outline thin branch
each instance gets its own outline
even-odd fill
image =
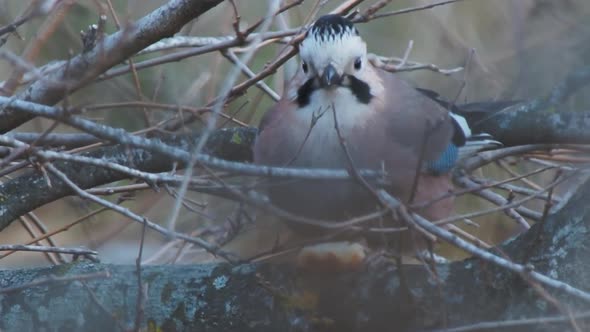
[[[537,191],[532,194],[528,196],[518,200],[514,200],[508,204],[493,208],[463,214],[433,221],[433,224],[440,225],[465,219],[470,219],[476,217],[485,215],[496,212],[503,211],[507,209],[514,208],[519,206],[525,203],[542,195],[561,183],[579,173],[581,171],[575,171],[563,176],[559,180],[554,181],[547,185],[541,190]]]
[[[73,222],[58,229],[51,232],[46,233],[29,241],[26,245],[31,245],[47,238],[54,235],[68,230],[75,225],[86,220],[91,217],[108,209],[104,208],[104,207],[93,211],[79,218]],[[17,251],[10,251],[1,255],[0,254],[0,259],[2,259],[16,252]]]
[[[585,320],[590,318],[590,312],[583,312],[579,313],[574,313],[570,316],[563,315],[551,316],[546,316],[509,320],[495,321],[481,322],[469,325],[465,325],[456,327],[432,330],[431,332],[459,332],[482,331],[488,330],[493,331],[498,331],[502,329],[515,328],[538,325],[544,325],[554,323],[569,322],[572,318],[577,319],[583,319]]]
[[[428,64],[411,61],[407,61],[405,54],[403,58],[391,57],[389,58],[370,53],[368,55],[368,59],[374,66],[389,72],[395,73],[402,72],[407,72],[421,70],[427,70],[447,76],[463,71],[464,67],[459,67],[447,69],[444,69],[434,64]],[[411,48],[409,46],[406,52]]]
[[[494,204],[500,207],[503,207],[510,203],[509,201],[498,194],[488,189],[484,189],[474,190],[481,186],[466,177],[461,177],[457,179],[457,183],[468,189],[474,189],[473,193],[477,196],[481,197]],[[518,224],[522,230],[528,230],[530,227],[528,223],[516,210],[512,208],[508,208],[503,211]]]
[[[174,238],[179,238],[191,243],[195,244],[213,254],[222,257],[228,261],[233,261],[233,258],[223,251],[207,242],[199,238],[190,237],[180,233],[170,231],[150,221],[145,217],[140,216],[132,212],[128,209],[88,193],[77,186],[62,172],[50,164],[46,164],[47,168],[62,181],[72,188],[73,191],[82,198],[90,200],[114,211],[137,222],[146,224],[150,228],[164,235]]]
[[[186,151],[164,143],[158,140],[148,139],[132,135],[119,128],[115,128],[100,124],[75,116],[64,116],[64,110],[58,108],[17,100],[12,101],[8,98],[0,97],[0,105],[10,102],[12,107],[35,115],[56,119],[76,128],[106,140],[112,141],[158,153],[178,161],[187,162],[191,160],[190,154]],[[207,155],[199,154],[194,157],[197,163],[214,169],[234,172],[238,174],[274,177],[294,177],[308,179],[345,179],[350,178],[346,170],[285,168],[254,165],[227,161]],[[360,170],[360,174],[364,177],[383,177],[382,171]]]
[[[57,253],[61,253],[68,254],[85,256],[94,255],[98,255],[98,253],[92,250],[79,248],[68,248],[48,246],[30,245],[0,245],[0,251],[29,251],[36,252]]]
[[[414,222],[423,229],[453,245],[485,261],[521,275],[525,280],[530,279],[543,285],[566,293],[570,295],[590,303],[590,293],[584,291],[568,284],[549,277],[530,269],[530,267],[512,262],[483,250],[472,244],[463,240],[441,227],[436,225],[416,214],[405,213],[409,222]],[[384,190],[379,190],[379,194],[393,207],[399,208],[400,204],[395,198],[390,195]]]
[[[242,71],[247,77],[251,78],[255,77],[256,74],[249,68],[232,52],[230,50],[226,51],[222,51],[221,54],[235,65],[239,66]],[[255,85],[258,87],[269,96],[274,100],[277,101],[280,99],[280,96],[267,85],[262,81],[258,81]]]
[[[18,96],[18,98],[45,104],[54,104],[61,100],[66,95],[86,85],[109,68],[123,61],[159,39],[172,35],[187,23],[221,2],[221,0],[171,0],[136,22],[126,28],[106,37],[91,50],[75,56],[57,70],[48,75],[48,79],[64,83],[57,85],[50,85],[43,81],[36,82]],[[0,133],[4,133],[31,119],[33,115],[13,111],[5,104],[0,113]]]
[[[466,0],[446,0],[426,5],[407,8],[400,10],[382,13],[376,13],[366,16],[361,16],[356,19],[355,22],[366,22],[370,20],[375,19],[398,15],[419,11],[430,9],[439,6],[460,2]]]

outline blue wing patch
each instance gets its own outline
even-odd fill
[[[458,147],[454,144],[450,143],[445,151],[441,155],[437,160],[431,161],[426,164],[426,168],[428,172],[434,175],[439,175],[449,173],[455,165],[458,159],[459,155],[459,151]]]

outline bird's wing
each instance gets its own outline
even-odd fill
[[[287,108],[294,107],[293,103],[283,98],[282,98],[265,112],[260,121],[258,129],[258,135],[262,134],[268,127],[273,125],[273,123],[277,121],[283,114],[287,113]]]
[[[296,74],[285,84],[285,90],[280,100],[267,110],[261,119],[259,126],[259,133],[261,133],[265,128],[278,120],[282,116],[297,107],[296,102],[298,90],[305,82],[305,74],[299,69]]]
[[[415,154],[416,158],[426,162],[436,161],[448,147],[454,132],[452,120],[447,110],[406,83],[398,78],[393,74],[376,68],[384,87],[383,110],[387,115],[387,134],[394,147],[409,149]]]
[[[293,158],[294,152],[300,143],[294,139],[299,136],[291,132],[298,130],[297,126],[289,126],[293,121],[287,118],[293,116],[294,110],[298,107],[296,101],[298,88],[303,85],[305,76],[300,69],[297,74],[286,84],[285,89],[280,100],[267,110],[261,119],[259,126],[258,136],[254,148],[254,162],[260,164],[282,166],[289,160]],[[292,134],[286,134],[287,131]]]
[[[293,130],[285,126],[290,122],[286,117],[292,116],[293,110],[296,106],[295,103],[284,98],[282,98],[265,113],[260,122],[258,135],[254,147],[254,162],[258,164],[281,166],[288,160],[292,158],[292,152],[294,143],[292,135],[287,135],[283,132],[287,130]]]

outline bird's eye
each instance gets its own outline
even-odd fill
[[[307,74],[308,70],[308,66],[306,62],[303,62],[302,64],[302,68],[303,72]]]
[[[361,69],[362,63],[362,61],[360,57],[355,59],[354,66],[355,70],[357,70]]]

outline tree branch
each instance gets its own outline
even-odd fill
[[[122,62],[148,46],[161,39],[172,36],[190,21],[196,18],[221,2],[223,0],[171,0],[138,21],[103,39],[89,51],[82,53],[63,63],[60,67],[32,85],[16,97],[19,99],[49,105],[57,103],[65,96],[83,87],[110,68]],[[0,133],[4,133],[15,128],[34,117],[33,115],[17,111],[8,107],[0,110]]]
[[[0,196],[2,200],[0,204],[0,231],[8,226],[15,218],[40,206],[72,194],[71,188],[51,175],[51,185],[47,182],[45,177],[41,172],[31,171],[0,185]],[[140,171],[156,173],[170,171],[173,167],[174,161],[160,154],[140,149],[130,149],[122,145],[103,147],[80,155],[96,158],[106,161],[134,168]],[[243,128],[239,131],[232,132],[225,130],[219,130],[212,134],[206,146],[206,152],[219,157],[237,161],[244,161],[251,160],[251,146],[256,130]],[[53,164],[63,172],[80,187],[86,189],[128,178],[129,176],[111,169],[67,161],[60,161]],[[187,149],[198,140],[198,135],[173,135],[162,139],[165,143]]]
[[[458,106],[459,112],[467,117],[469,124],[478,132],[487,132],[506,146],[553,143],[586,144],[590,144],[590,111],[565,111],[561,109],[564,102],[573,94],[590,83],[590,67],[575,68],[563,81],[555,86],[546,98],[524,102],[512,103],[501,102],[495,103],[476,103]]]
[[[438,282],[421,266],[403,266],[405,286],[400,279],[400,272],[393,263],[382,257],[367,266],[367,270],[329,275],[302,274],[285,265],[244,265],[236,268],[227,264],[143,266],[143,278],[149,283],[143,325],[165,330],[252,331],[276,331],[320,329],[338,331],[410,331],[467,325],[487,321],[510,321],[522,331],[536,331],[569,327],[570,318],[552,319],[550,325],[541,318],[559,313],[528,283],[524,282],[518,275],[475,258],[436,266]],[[67,266],[26,270],[0,272],[0,299],[3,303],[0,314],[0,327],[4,330],[37,330],[43,327],[53,330],[74,329],[117,330],[117,325],[132,326],[135,318],[137,284],[134,277],[135,266],[116,266],[103,264],[75,263]],[[590,237],[586,235],[590,227],[590,207],[586,203],[590,193],[590,181],[586,181],[562,209],[548,217],[546,223],[533,226],[534,232],[528,232],[496,249],[515,262],[523,263],[528,255],[529,268],[539,273],[552,276],[569,285],[587,290],[588,271],[582,260],[590,254]],[[562,304],[580,324],[590,306],[558,290],[546,290]],[[37,279],[58,275],[69,278],[51,283],[33,284],[30,290],[2,294],[2,288],[27,285]],[[76,274],[82,277],[106,271],[112,277],[85,282],[100,304],[102,310],[80,283],[74,282]],[[537,230],[546,241],[537,243]],[[43,314],[50,305],[52,309],[50,317]],[[71,307],[76,307],[76,317],[72,316]]]

